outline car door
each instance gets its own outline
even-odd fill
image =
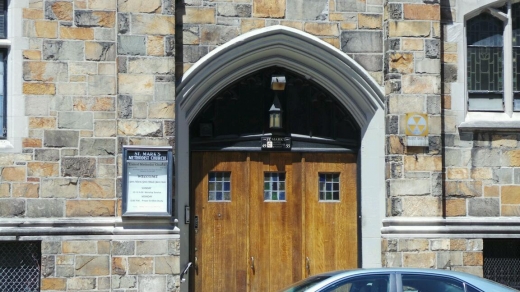
[[[366,274],[362,275],[354,276],[336,281],[319,290],[321,292],[395,292],[395,278],[394,274],[390,273],[375,273],[373,274]]]
[[[401,279],[402,287],[398,291],[409,292],[465,292],[464,283],[460,280],[440,275],[407,273],[401,273]]]

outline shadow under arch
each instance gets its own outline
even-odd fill
[[[351,114],[361,129],[361,145],[359,153],[358,171],[360,204],[361,248],[364,252],[360,256],[363,267],[381,266],[380,248],[382,220],[385,214],[385,191],[384,158],[385,132],[384,95],[382,89],[367,73],[363,68],[343,52],[314,36],[292,28],[277,25],[255,30],[242,35],[215,49],[196,63],[184,74],[176,89],[175,188],[176,202],[181,240],[181,269],[189,260],[189,224],[184,223],[185,207],[189,205],[190,183],[190,168],[189,125],[214,95],[241,77],[261,69],[272,66],[284,67],[298,73],[319,84],[336,98]],[[181,287],[183,291],[188,291],[186,287]]]

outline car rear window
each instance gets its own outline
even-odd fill
[[[327,276],[321,275],[319,276],[313,276],[300,281],[295,283],[292,285],[282,290],[284,292],[301,292],[318,284],[322,281],[328,278],[331,276]]]

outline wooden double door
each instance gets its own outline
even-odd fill
[[[276,153],[254,152],[192,152],[192,197],[195,208],[192,213],[191,232],[192,244],[191,259],[195,266],[191,286],[193,291],[275,291],[313,274],[339,269],[354,268],[358,266],[358,237],[356,167],[356,154],[338,153]]]

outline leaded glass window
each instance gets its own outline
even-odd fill
[[[285,187],[286,179],[286,174],[282,172],[265,172],[264,175],[264,201],[286,201],[286,191]]]
[[[468,103],[468,109],[471,111],[503,111],[503,51],[503,22],[487,13],[483,13],[467,21],[467,55]]]
[[[514,105],[514,111],[520,111],[520,2],[512,5],[512,29],[513,61],[512,63],[513,67],[513,83]]]
[[[340,201],[339,194],[340,186],[339,177],[339,173],[319,173],[319,201]]]
[[[231,201],[231,172],[210,172],[208,175],[208,201]]]

